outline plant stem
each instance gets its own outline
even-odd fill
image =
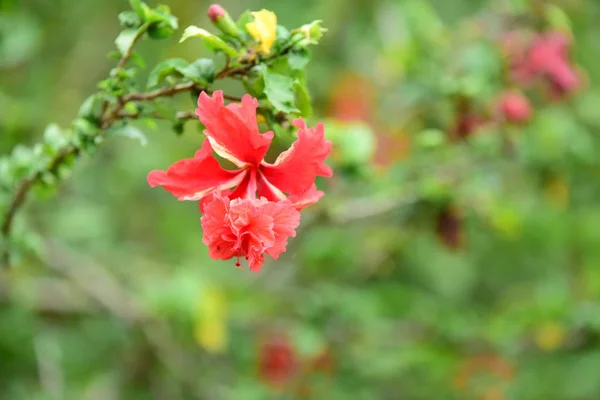
[[[12,198],[9,203],[7,210],[2,217],[2,222],[0,226],[0,236],[3,240],[0,250],[0,266],[10,267],[9,246],[9,240],[11,235],[14,219],[19,209],[23,206],[32,187],[41,180],[46,172],[55,172],[66,159],[71,156],[78,157],[81,152],[80,148],[70,144],[63,148],[50,162],[47,168],[35,172],[31,176],[20,181],[17,185]],[[185,82],[169,87],[165,87],[147,92],[133,92],[118,98],[116,103],[111,107],[109,101],[105,100],[102,104],[98,125],[101,130],[100,135],[112,126],[116,121],[129,118],[139,118],[143,114],[125,114],[121,112],[129,102],[148,102],[163,97],[170,97],[183,92],[192,91],[204,91],[210,94],[213,93],[193,82]],[[256,63],[256,59],[245,65],[233,69],[227,64],[216,75],[216,80],[246,74]],[[123,68],[133,53],[135,45],[147,30],[143,26],[138,32],[132,44],[117,64],[117,68]],[[177,119],[191,119],[196,117],[190,112],[181,112],[177,114]],[[231,101],[240,102],[241,98],[227,95],[223,97]],[[268,59],[272,60],[280,55],[276,55]]]

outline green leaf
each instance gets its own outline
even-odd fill
[[[122,56],[129,50],[133,43],[137,34],[138,29],[129,28],[131,29],[126,29],[122,31],[116,39],[115,44]]]
[[[179,42],[181,43],[188,39],[192,37],[200,37],[208,48],[214,51],[222,51],[226,54],[232,57],[238,57],[242,55],[235,49],[218,37],[212,34],[207,31],[196,26],[188,26],[185,30]]]
[[[115,51],[111,51],[107,54],[107,58],[113,60],[118,60],[121,58],[121,54],[119,51],[113,50]]]
[[[157,23],[149,26],[148,31],[148,36],[153,39],[157,40],[169,38],[173,35],[174,31],[173,29],[161,23]]]
[[[130,5],[133,11],[138,15],[141,20],[145,21],[147,13],[149,9],[149,8],[143,1],[139,0],[129,0]]]
[[[246,23],[247,24],[253,22],[254,18],[252,17],[251,12],[250,10],[245,10],[240,16],[236,22],[237,26],[241,30],[245,33],[247,33]]]
[[[57,124],[51,124],[46,127],[43,135],[44,141],[47,144],[54,150],[56,151],[66,146],[69,142],[68,138]]]
[[[148,35],[153,39],[162,39],[170,37],[178,27],[178,21],[176,17],[172,15],[169,7],[165,5],[159,5],[156,9],[150,10],[146,20],[151,24],[148,29]]]
[[[252,15],[250,10],[246,9],[245,11],[241,13],[236,22],[236,23],[240,29],[245,30],[246,30],[246,24],[252,22],[253,22],[254,19]]]
[[[178,21],[176,17],[172,15],[169,7],[165,5],[159,5],[156,9],[150,10],[146,19],[147,22],[154,23],[161,23],[170,28],[174,30],[178,29]]]
[[[289,66],[292,70],[300,70],[304,69],[310,60],[311,55],[308,49],[303,48],[290,53],[288,56],[288,60]]]
[[[118,16],[119,21],[122,26],[128,28],[135,28],[139,27],[142,23],[142,20],[136,12],[132,11],[122,11]]]
[[[270,72],[267,69],[263,74],[265,85],[264,93],[271,104],[279,111],[290,113],[299,111],[294,104],[295,99],[294,92],[294,81],[290,77]]]
[[[289,30],[281,25],[276,25],[276,38],[273,47],[273,52],[278,53],[282,51],[290,41],[291,34]]]
[[[143,131],[138,128],[131,125],[128,125],[123,127],[116,129],[110,132],[114,135],[127,137],[131,139],[138,140],[142,146],[146,146],[148,144],[148,140],[146,136]]]
[[[201,58],[182,68],[178,68],[178,71],[182,74],[187,78],[204,85],[208,85],[214,81],[216,73],[214,62],[212,59],[205,58]]]
[[[97,117],[100,111],[100,107],[101,99],[95,94],[88,97],[82,104],[78,112],[78,116],[84,118],[89,119],[93,119]]]
[[[25,166],[31,163],[33,159],[33,153],[31,149],[23,145],[18,144],[13,150],[11,154],[11,158],[13,163],[17,166]]]
[[[144,69],[146,66],[145,60],[136,52],[133,52],[130,57],[130,60],[139,68]]]
[[[147,87],[152,88],[157,86],[167,77],[171,75],[175,75],[180,76],[184,74],[179,70],[187,67],[188,63],[186,60],[178,58],[171,58],[173,59],[168,59],[157,64],[150,73],[148,78]]]
[[[257,77],[253,79],[246,78],[242,80],[242,84],[243,84],[247,92],[253,97],[258,98],[262,98],[263,96],[265,84],[264,83],[264,78],[262,74]]]
[[[98,127],[88,120],[82,118],[78,118],[73,121],[72,126],[75,133],[79,136],[92,136],[98,131]]]
[[[299,110],[302,117],[308,117],[312,115],[312,108],[310,95],[307,88],[305,84],[304,84],[297,79],[294,83],[294,91],[295,103]]]

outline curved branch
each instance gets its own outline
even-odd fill
[[[36,172],[31,176],[22,180],[18,183],[13,196],[3,217],[0,227],[0,235],[3,239],[3,243],[0,249],[0,265],[9,266],[9,240],[15,215],[24,203],[30,190],[43,176],[47,172],[55,172],[65,159],[71,156],[77,157],[81,150],[73,145],[68,145],[59,152],[50,162],[47,168]],[[117,102],[111,108],[108,100],[103,100],[98,125],[101,131],[97,135],[102,135],[104,131],[110,128],[114,122],[128,118],[139,118],[143,114],[126,114],[122,112],[126,105],[131,102],[147,102],[164,97],[170,97],[180,93],[191,91],[204,91],[210,94],[213,92],[193,82],[187,82],[146,92],[133,92],[117,98]],[[215,76],[216,80],[233,77],[245,76],[259,61],[267,64],[288,53],[294,45],[290,44],[278,54],[274,54],[261,60],[255,57],[250,59],[246,58],[238,60],[244,64],[233,69],[228,62]],[[117,63],[117,68],[123,68],[133,53],[134,47],[147,30],[142,27],[137,33],[132,43],[125,53]],[[192,112],[177,113],[177,119],[190,119],[195,118]],[[223,95],[225,99],[236,102],[240,102],[241,98],[227,95]]]

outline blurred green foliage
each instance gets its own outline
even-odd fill
[[[281,96],[276,87],[306,80],[313,100],[311,122],[324,121],[335,149],[331,157],[335,178],[318,184],[327,194],[319,204],[306,209],[298,234],[280,260],[268,262],[259,274],[236,270],[233,263],[210,260],[202,241],[197,204],[178,202],[162,191],[149,189],[145,177],[149,170],[189,156],[202,144],[199,124],[186,123],[180,138],[172,133],[172,123],[162,121],[123,133],[148,142],[112,138],[95,155],[81,159],[54,198],[51,185],[36,188],[42,200],[29,202],[15,223],[19,247],[27,249],[8,276],[0,307],[0,398],[5,399],[408,399],[510,399],[591,400],[600,397],[600,235],[599,80],[600,3],[590,0],[284,0],[222,1],[234,18],[246,10],[273,9],[284,26],[298,26],[320,18],[329,30],[313,53],[307,76],[287,77],[266,72],[263,83],[278,110],[311,114],[300,90]],[[0,0],[0,149],[27,164],[41,155],[19,150],[41,139],[60,140],[52,124],[66,127],[115,62],[106,57],[120,28],[116,16],[129,7],[123,0]],[[571,59],[585,77],[583,87],[564,99],[550,98],[543,87],[523,88],[532,105],[532,118],[521,126],[497,121],[495,103],[502,92],[518,85],[509,79],[499,37],[513,30],[572,30]],[[164,78],[150,69],[166,57],[192,61],[210,54],[193,39],[177,46],[182,29],[173,37],[140,46],[150,87]],[[209,27],[206,1],[167,0],[180,26]],[[465,98],[471,113],[490,121],[464,140],[454,137]],[[186,66],[174,62],[166,67],[210,81],[213,69],[205,61]],[[264,367],[265,340],[278,334],[287,338],[276,352],[287,357]],[[282,370],[284,386],[273,390],[262,370]],[[224,81],[223,90],[236,96],[255,89]],[[183,95],[176,105],[179,110],[192,110],[193,104]],[[327,369],[315,361],[325,354],[333,360]],[[300,54],[290,63],[305,68]]]

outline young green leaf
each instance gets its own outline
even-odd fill
[[[147,11],[149,11],[149,8],[143,1],[139,0],[129,0],[130,5],[133,11],[138,15],[141,20],[145,21],[147,15]]]
[[[150,73],[148,78],[147,87],[152,88],[157,86],[167,77],[171,75],[181,76],[183,75],[179,70],[187,67],[188,63],[186,60],[178,58],[171,58],[173,59],[168,59],[156,65]]]
[[[12,163],[16,166],[25,166],[30,164],[33,160],[33,154],[32,149],[23,145],[19,145],[15,146],[11,154]]]
[[[150,10],[146,19],[150,25],[148,28],[148,35],[153,39],[162,39],[170,37],[178,27],[178,21],[176,17],[172,15],[168,6],[164,5],[160,5],[155,9]]]
[[[143,69],[146,67],[146,63],[144,59],[137,52],[133,52],[130,57],[130,59],[138,68]]]
[[[247,92],[253,97],[258,98],[262,98],[263,96],[265,84],[263,75],[262,74],[257,77],[253,79],[246,78],[242,80],[242,84],[243,84]]]
[[[245,10],[240,16],[236,22],[236,23],[238,27],[245,37],[248,40],[249,36],[246,26],[247,24],[252,22],[254,19],[252,15],[250,10]]]
[[[46,127],[43,135],[44,141],[52,150],[56,151],[63,147],[67,145],[69,141],[68,138],[57,124],[51,124]]]
[[[294,89],[294,93],[295,103],[299,110],[302,117],[308,117],[312,115],[312,108],[310,95],[307,88],[305,84],[298,80],[296,80],[293,87]]]
[[[185,30],[179,42],[181,43],[188,39],[192,37],[200,37],[208,48],[214,51],[222,51],[226,54],[231,57],[239,57],[241,54],[235,49],[218,37],[212,34],[207,31],[196,26],[188,26]]]
[[[89,136],[94,136],[98,130],[98,127],[88,120],[81,118],[76,118],[72,124],[73,130],[77,135],[82,137]]]
[[[122,11],[118,16],[119,21],[122,26],[126,28],[135,28],[139,27],[142,23],[141,19],[137,13],[133,11]]]
[[[216,73],[214,62],[212,59],[205,58],[201,58],[186,66],[177,70],[187,78],[204,85],[208,85],[214,81]]]
[[[98,117],[100,110],[100,104],[101,102],[98,95],[95,94],[88,97],[83,103],[80,107],[78,112],[78,116],[87,119],[93,119]]]
[[[289,67],[293,70],[300,70],[304,69],[310,60],[311,55],[309,49],[303,48],[289,53],[288,58]]]
[[[280,25],[277,25],[276,30],[276,37],[274,45],[274,51],[277,53],[281,52],[288,44],[291,36],[290,31],[286,28]]]
[[[263,75],[264,77],[265,86],[264,93],[271,104],[279,111],[288,113],[300,111],[294,105],[295,98],[294,93],[294,81],[289,77],[275,73],[266,70]]]
[[[161,23],[170,28],[174,30],[178,29],[178,21],[176,17],[172,15],[169,7],[165,5],[159,5],[156,9],[151,9],[147,16],[146,21],[150,23]]]
[[[125,55],[132,45],[136,37],[138,29],[130,28],[122,31],[119,35],[115,40],[115,44],[121,55]]]

